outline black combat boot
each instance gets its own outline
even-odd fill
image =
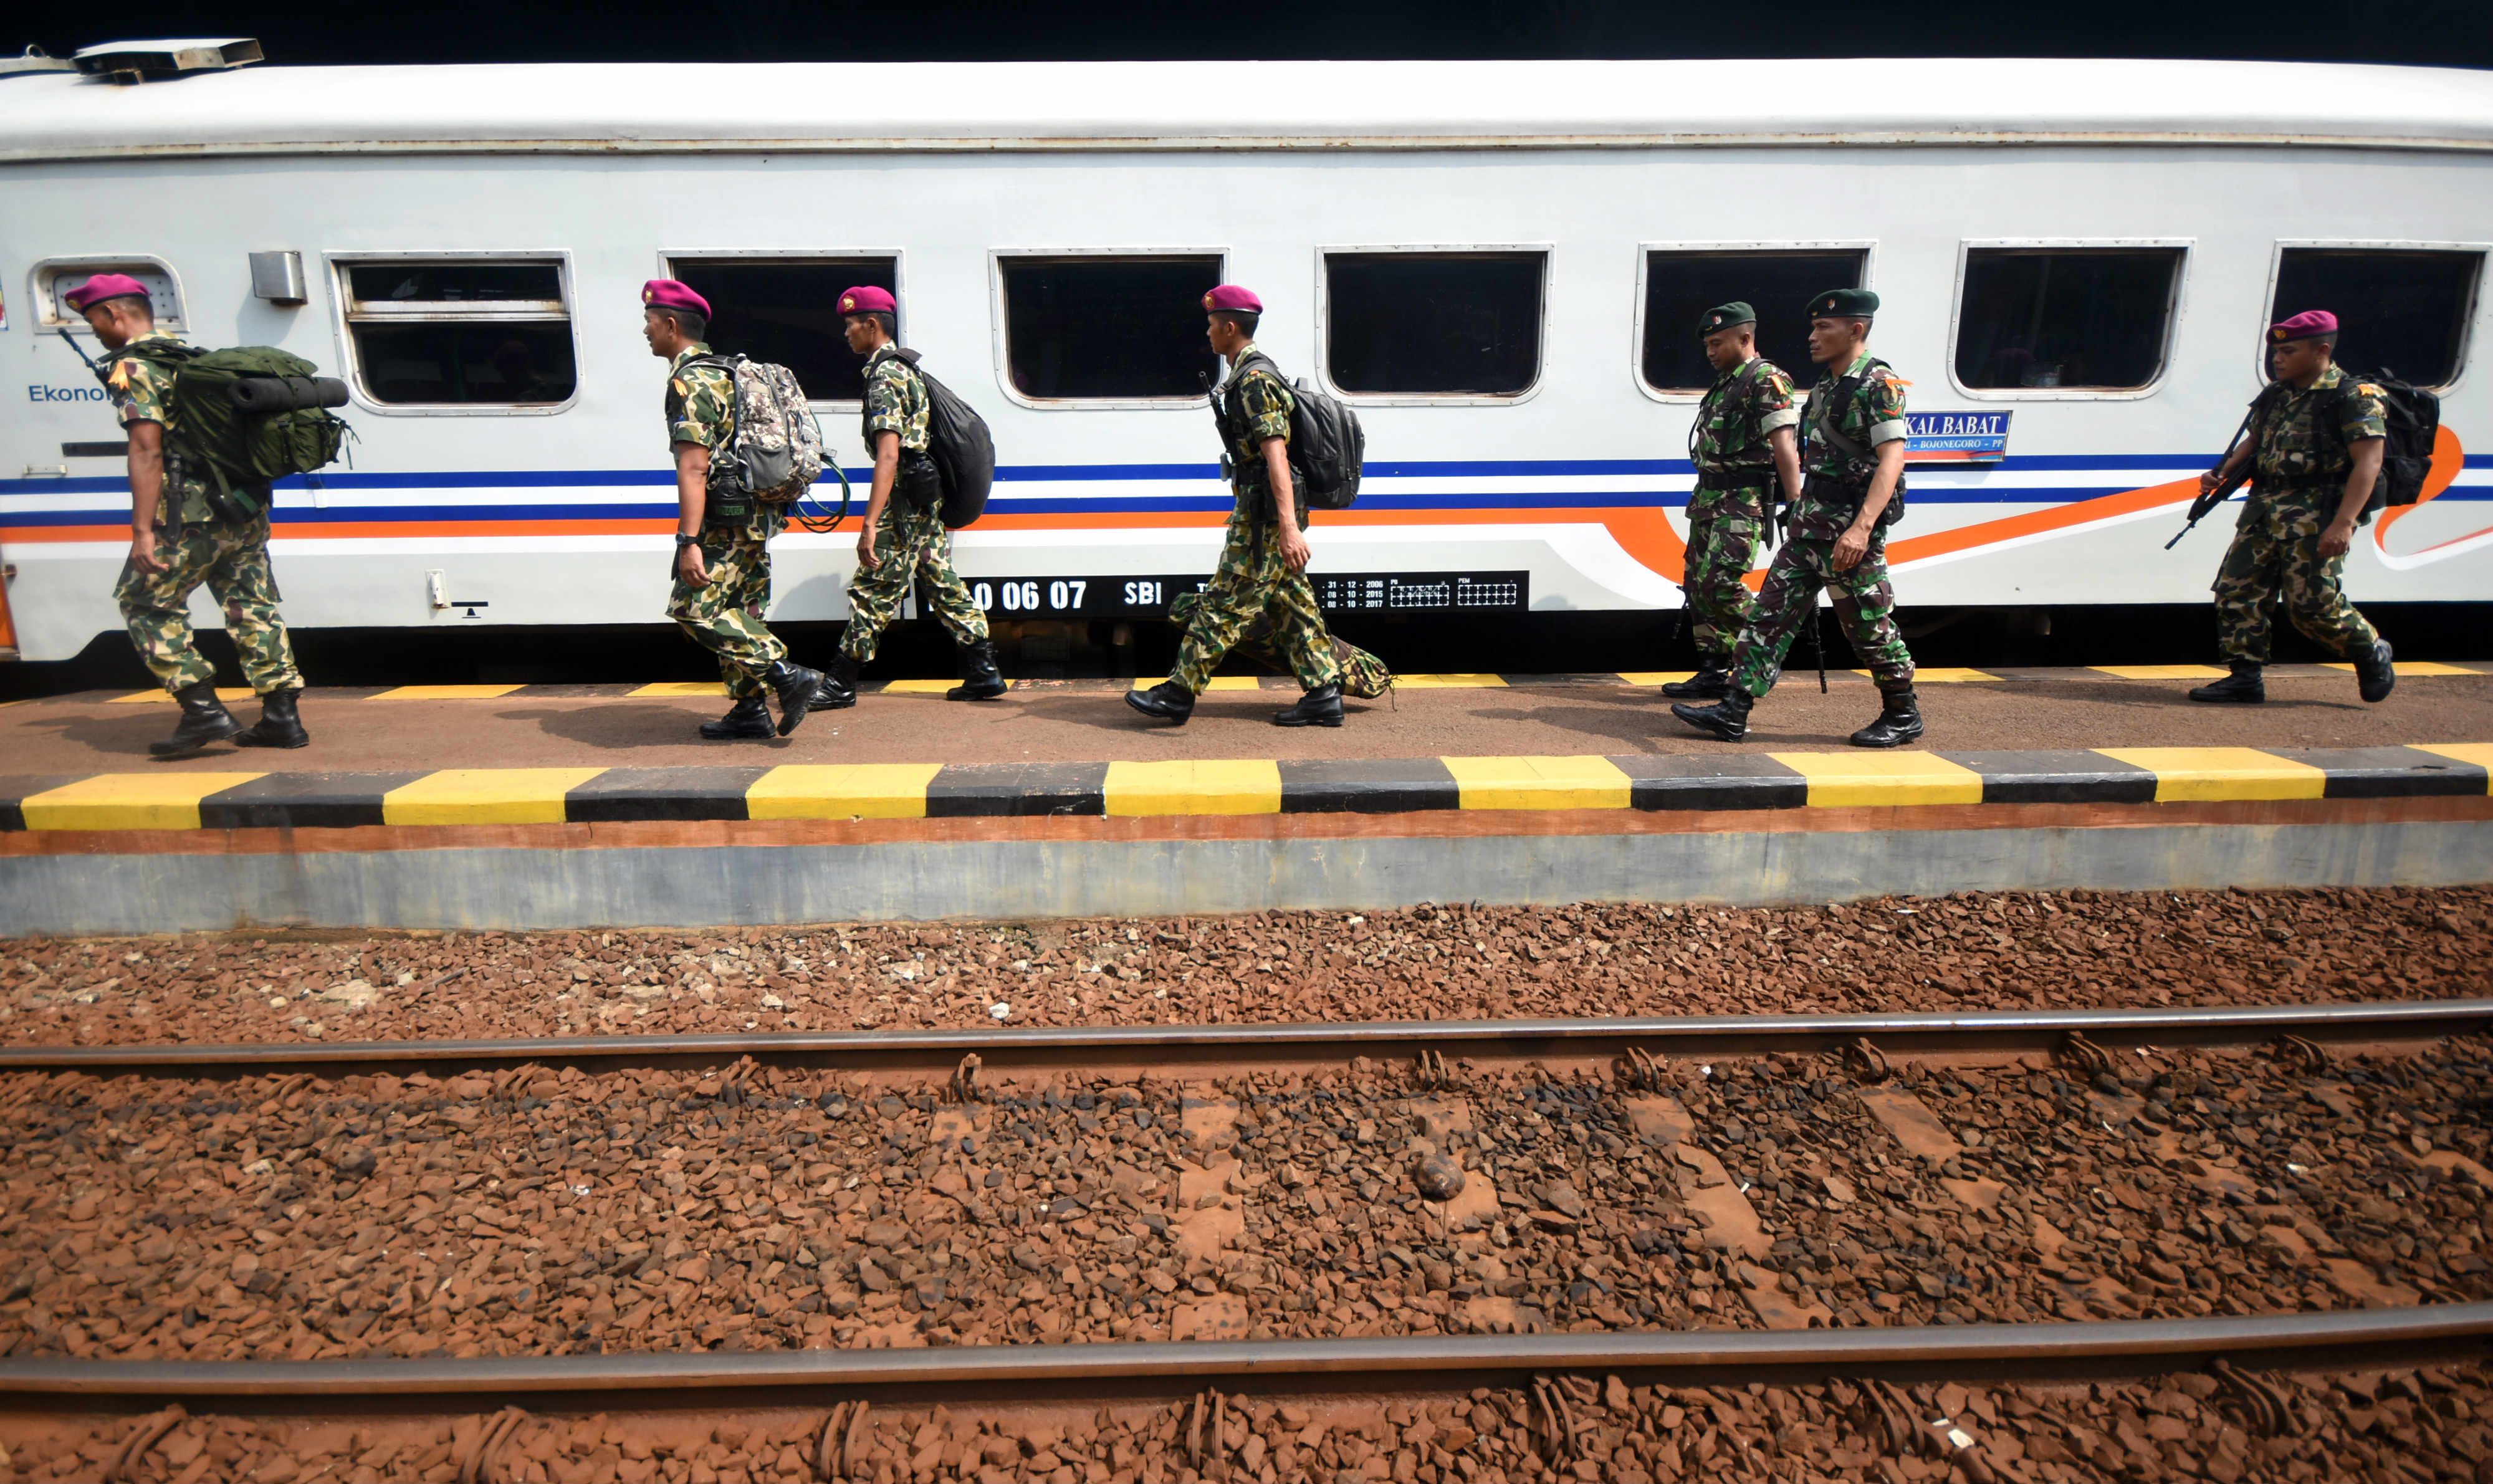
[[[2263,666],[2260,662],[2237,660],[2231,662],[2231,674],[2227,678],[2188,691],[2188,698],[2195,702],[2224,704],[2259,704],[2265,701]]]
[[[1662,695],[1673,699],[1722,699],[1731,692],[1731,679],[1728,673],[1728,656],[1714,654],[1699,654],[1697,671],[1688,681],[1668,682],[1662,686]]]
[[[2376,703],[2388,698],[2395,685],[2392,647],[2385,640],[2379,640],[2366,651],[2354,657],[2354,663],[2358,677],[2360,699],[2367,703]]]
[[[287,685],[261,695],[261,714],[256,724],[233,737],[235,746],[242,747],[299,748],[308,745],[310,739],[299,718],[298,708],[300,688]]]
[[[781,714],[776,730],[783,737],[793,733],[810,710],[816,709],[827,680],[824,673],[784,660],[773,663],[761,679],[777,695]]]
[[[728,712],[719,719],[702,723],[698,731],[704,739],[715,741],[737,740],[768,740],[778,735],[764,696],[757,694],[736,699]]]
[[[1881,691],[1882,709],[1880,715],[1870,724],[1852,734],[1848,740],[1855,746],[1877,748],[1895,747],[1923,736],[1925,727],[1918,710],[1916,693],[1909,687],[1898,692]]]
[[[1273,719],[1275,725],[1286,727],[1315,726],[1337,727],[1343,725],[1344,713],[1339,683],[1329,683],[1307,690],[1298,703],[1276,713]]]
[[[826,672],[813,709],[821,711],[854,708],[856,701],[856,685],[861,670],[860,663],[842,651],[836,651]]]
[[[1126,696],[1126,704],[1146,715],[1169,720],[1182,726],[1190,718],[1196,698],[1195,694],[1172,678],[1147,690],[1129,690]]]
[[[1000,672],[991,640],[981,640],[959,648],[965,682],[946,691],[946,700],[974,702],[994,700],[1004,695],[1009,687]]]
[[[235,736],[244,729],[216,695],[213,681],[203,681],[172,692],[183,712],[176,729],[168,739],[149,744],[150,754],[167,759],[192,754],[210,744]]]
[[[1754,701],[1744,690],[1734,687],[1728,689],[1713,707],[1700,707],[1676,703],[1671,706],[1672,713],[1686,723],[1722,741],[1735,742],[1744,741]]]

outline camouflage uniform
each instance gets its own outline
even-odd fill
[[[157,518],[157,556],[167,570],[151,574],[126,561],[114,592],[135,646],[156,679],[170,692],[213,680],[213,668],[197,651],[188,612],[189,597],[203,582],[222,610],[247,680],[256,693],[301,687],[267,550],[270,529],[265,510],[243,521],[220,519],[211,503],[205,476],[183,469],[167,421],[171,372],[135,356],[117,357],[105,383],[124,426],[150,421],[165,428],[165,474]],[[177,339],[153,329],[129,344]]]
[[[941,485],[929,455],[931,403],[923,380],[891,345],[880,348],[865,368],[863,434],[870,454],[879,433],[897,433],[900,452],[894,485],[875,530],[876,566],[858,568],[847,589],[851,615],[841,642],[841,652],[859,665],[873,660],[881,634],[894,619],[917,573],[924,574],[932,611],[960,647],[980,643],[989,637],[988,621],[950,562],[949,534],[941,521]]]
[[[1789,376],[1760,356],[1720,375],[1697,408],[1691,453],[1699,480],[1689,501],[1685,601],[1693,617],[1696,647],[1703,664],[1724,663],[1752,618],[1753,597],[1743,579],[1752,567],[1775,500],[1776,473],[1768,436],[1800,420]]]
[[[709,581],[698,588],[676,575],[666,611],[689,636],[717,655],[728,694],[740,701],[765,695],[761,677],[787,654],[786,647],[767,627],[762,618],[770,598],[770,560],[766,543],[784,528],[783,510],[730,491],[711,490],[706,498],[700,545]],[[715,451],[728,443],[734,433],[735,395],[731,374],[714,366],[687,367],[686,361],[711,353],[706,345],[696,343],[672,359],[665,409],[670,444],[697,443]]]
[[[1216,575],[1196,601],[1182,637],[1172,680],[1200,695],[1222,658],[1260,619],[1267,621],[1271,648],[1307,689],[1341,682],[1341,668],[1306,573],[1291,571],[1281,556],[1276,512],[1262,444],[1273,438],[1288,439],[1295,399],[1278,377],[1259,365],[1240,375],[1235,369],[1216,394],[1229,409],[1226,456],[1236,499]],[[1233,365],[1244,365],[1256,351],[1251,344],[1242,348]],[[1296,516],[1303,530],[1308,514],[1302,502]]]
[[[2355,440],[2386,437],[2385,411],[2378,394],[2359,383],[2347,390],[2348,374],[2332,364],[2307,390],[2285,387],[2253,427],[2255,482],[2212,589],[2217,602],[2221,652],[2227,661],[2265,664],[2269,658],[2269,604],[2280,600],[2295,625],[2315,642],[2346,658],[2368,654],[2380,635],[2342,593],[2344,555],[2323,560],[2317,542],[2342,503]]]
[[[1858,508],[1837,486],[1851,475],[1846,457],[1816,432],[1820,410],[1840,378],[1830,371],[1814,387],[1800,423],[1805,440],[1800,459],[1808,482],[1790,513],[1790,535],[1774,559],[1748,629],[1742,634],[1733,668],[1733,684],[1753,698],[1762,697],[1775,684],[1787,650],[1804,623],[1813,622],[1818,590],[1827,589],[1845,635],[1884,694],[1910,695],[1913,662],[1893,619],[1894,600],[1883,553],[1883,530],[1873,529],[1864,558],[1848,570],[1837,571],[1832,555],[1838,538],[1848,529]],[[1869,369],[1866,351],[1843,375],[1863,377],[1857,390],[1843,406],[1826,409],[1826,425],[1866,449],[1906,436],[1904,385],[1888,369]]]

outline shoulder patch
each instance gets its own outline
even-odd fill
[[[106,383],[114,391],[126,392],[129,385],[132,362],[125,358],[115,362]]]
[[[2382,388],[2376,384],[2365,382],[2358,383],[2357,390],[2358,395],[2370,397],[2380,397],[2384,395]]]
[[[682,378],[671,379],[671,388],[675,395],[681,397],[689,395],[689,388]]]

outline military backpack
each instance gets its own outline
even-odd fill
[[[1294,405],[1287,449],[1292,481],[1303,510],[1350,508],[1357,498],[1364,466],[1364,431],[1354,410],[1302,378],[1291,383],[1270,357],[1257,350],[1235,367],[1229,387],[1249,368],[1262,368],[1292,389]],[[1225,400],[1217,389],[1212,393],[1213,409],[1222,437],[1224,458],[1237,441],[1238,416],[1234,389]]]
[[[2340,383],[2340,400],[2368,392],[2378,397],[2384,409],[2386,442],[2382,470],[2362,513],[2366,518],[2388,506],[2412,505],[2421,498],[2440,424],[2440,400],[2435,392],[2401,380],[2386,368],[2363,377],[2350,372]]]
[[[150,338],[128,345],[97,365],[99,379],[109,379],[114,362],[126,358],[151,363],[169,377],[165,430],[167,465],[203,477],[209,504],[224,521],[249,521],[267,510],[272,482],[294,474],[311,474],[336,461],[349,428],[328,410],[348,401],[344,381],[318,376],[315,364],[274,347],[244,347],[211,350],[166,339]]]
[[[983,418],[962,398],[923,370],[917,350],[896,348],[894,354],[908,365],[925,386],[929,402],[929,455],[936,468],[942,487],[942,522],[947,530],[959,530],[974,523],[982,515],[995,473],[995,448],[991,432]]]
[[[796,374],[785,366],[756,361],[739,354],[712,354],[693,358],[685,366],[702,366],[727,373],[734,390],[734,431],[726,446],[712,450],[708,485],[726,495],[741,494],[764,505],[791,505],[801,500],[824,470],[822,433]]]

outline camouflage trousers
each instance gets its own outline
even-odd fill
[[[1765,529],[1768,484],[1736,489],[1699,489],[1689,500],[1686,577],[1683,589],[1697,654],[1714,659],[1727,657],[1754,616],[1754,596],[1743,580],[1753,565]]]
[[[1778,680],[1787,652],[1805,624],[1816,622],[1816,601],[1820,589],[1828,590],[1844,634],[1883,693],[1910,690],[1914,664],[1893,618],[1894,596],[1884,559],[1883,532],[1875,534],[1862,560],[1847,571],[1837,571],[1832,563],[1836,535],[1795,532],[1776,554],[1757,603],[1751,626],[1741,635],[1732,668],[1733,683],[1754,698],[1765,696]]]
[[[739,700],[766,694],[761,677],[787,654],[786,646],[766,627],[763,618],[771,594],[770,560],[766,540],[739,528],[715,527],[704,530],[701,546],[709,581],[697,588],[676,576],[666,611],[691,638],[716,654],[728,694]]]
[[[876,527],[876,566],[859,568],[847,590],[851,615],[841,641],[841,652],[861,665],[875,656],[881,635],[897,615],[916,574],[925,575],[933,613],[960,647],[981,642],[989,637],[988,621],[950,561],[949,533],[943,526],[939,504],[916,505],[894,493]]]
[[[2213,587],[2217,606],[2220,652],[2226,660],[2267,664],[2270,656],[2270,603],[2281,604],[2294,625],[2322,647],[2345,658],[2366,652],[2379,641],[2378,633],[2346,597],[2341,585],[2346,556],[2323,560],[2317,545],[2343,494],[2339,486],[2254,494],[2246,503]]]
[[[1240,510],[1231,513],[1216,573],[1195,602],[1182,638],[1171,679],[1200,695],[1223,657],[1261,619],[1269,629],[1260,638],[1307,689],[1342,681],[1341,666],[1305,572],[1291,572],[1279,552],[1278,529]]]
[[[160,530],[157,555],[167,570],[144,573],[127,561],[114,592],[135,646],[153,675],[169,692],[213,680],[213,668],[197,650],[188,611],[189,597],[204,583],[221,609],[249,684],[258,694],[303,685],[294,662],[267,548],[270,528],[263,518],[246,523],[211,522],[186,526],[177,533]]]

